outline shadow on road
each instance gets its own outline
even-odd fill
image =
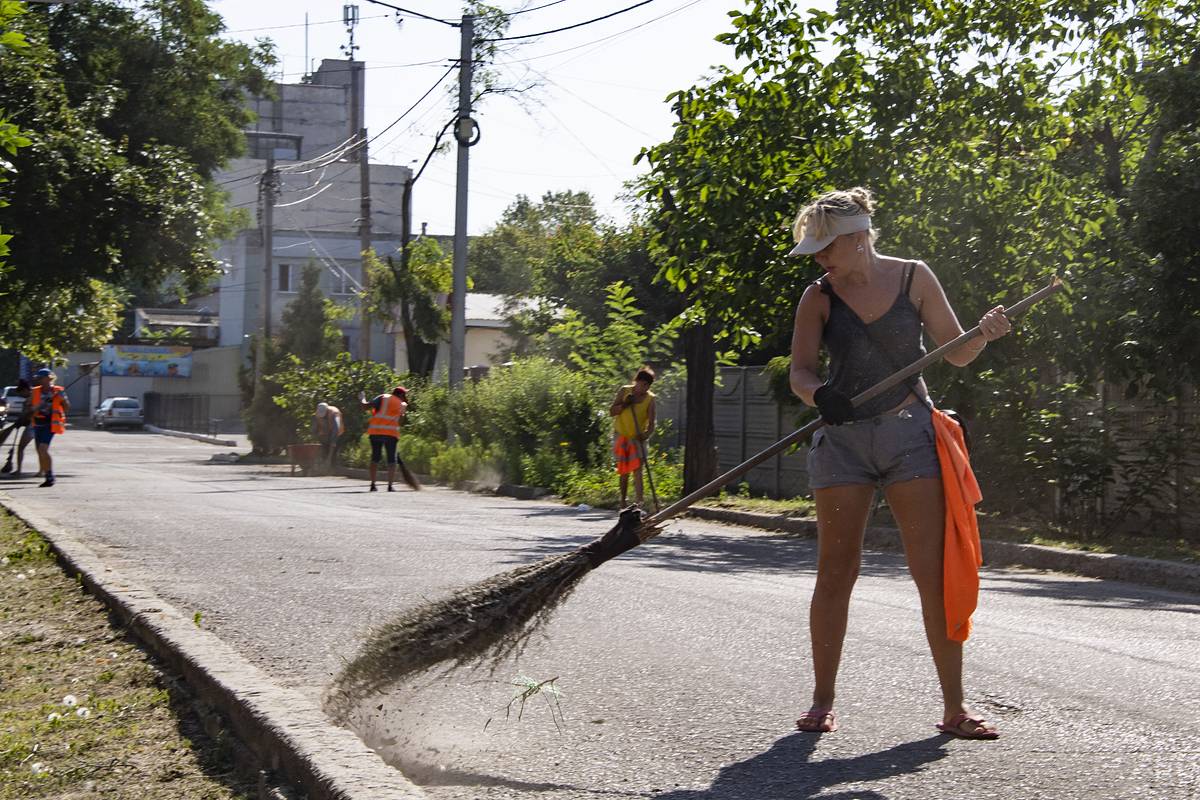
[[[706,572],[753,572],[771,574],[787,574],[816,571],[816,546],[813,540],[781,535],[728,536],[687,533],[667,533],[620,556],[621,561],[648,567],[676,570]],[[599,533],[590,532],[563,535],[548,539],[529,540],[517,546],[507,546],[500,551],[508,554],[507,561],[515,565],[524,564],[552,555],[559,555],[594,541]],[[868,552],[863,555],[861,574],[865,576],[894,576],[908,573],[903,558],[894,554]]]
[[[1054,579],[1051,574],[1026,575],[1012,572],[1001,572],[990,575],[994,580],[986,587],[985,592],[1048,598],[1078,606],[1151,611],[1172,611],[1182,613],[1200,613],[1200,596],[1145,587],[1113,580],[1084,580]]]
[[[818,740],[816,736],[796,733],[777,740],[770,750],[746,760],[722,768],[709,788],[702,790],[679,790],[655,795],[658,800],[800,800],[819,796],[824,800],[885,800],[885,794],[862,788],[826,795],[824,790],[844,784],[854,784],[858,787],[867,782],[883,780],[917,772],[949,754],[945,749],[946,737],[938,735],[919,741],[904,743],[883,751],[845,758],[833,758],[814,761],[812,757]]]

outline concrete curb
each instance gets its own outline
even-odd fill
[[[221,439],[202,434],[182,431],[178,431],[160,428],[154,425],[146,424],[143,428],[149,432],[162,435],[190,439],[210,444],[228,447],[237,447],[237,442],[233,440]]]
[[[990,566],[1012,566],[1071,573],[1099,579],[1119,580],[1189,593],[1200,593],[1200,566],[1177,562],[1112,554],[1093,553],[1038,545],[998,541],[984,538],[982,542],[985,565]],[[708,507],[695,507],[688,511],[689,515],[699,518],[811,537],[816,535],[815,519]],[[864,545],[872,549],[896,551],[903,549],[896,528],[872,526],[867,529]]]
[[[2,505],[49,541],[65,570],[78,576],[89,592],[101,599],[138,639],[181,676],[199,698],[217,710],[260,765],[313,800],[424,800],[425,793],[382,760],[352,733],[331,723],[313,701],[296,691],[276,686],[265,674],[212,633],[203,629],[147,589],[129,583],[72,534],[4,495]]]

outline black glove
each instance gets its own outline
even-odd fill
[[[814,401],[822,417],[828,424],[839,425],[852,420],[854,416],[854,408],[850,398],[842,392],[828,385],[823,385],[814,392]]]

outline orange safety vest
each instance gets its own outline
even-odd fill
[[[390,394],[384,394],[379,409],[372,414],[367,431],[368,435],[381,435],[399,438],[399,419],[405,412],[405,403],[395,396]]]
[[[52,386],[51,413],[48,422],[53,434],[65,434],[66,424],[65,406],[63,400],[63,386]],[[47,425],[47,420],[43,417],[38,416],[38,409],[42,402],[42,386],[37,386],[32,389],[30,401],[34,414],[33,425]]]

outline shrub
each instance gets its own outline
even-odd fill
[[[550,447],[543,448],[532,454],[522,455],[520,460],[521,468],[520,482],[528,485],[556,489],[563,483],[564,477],[575,469],[577,465],[568,452],[566,447],[561,444],[558,448]]]
[[[335,405],[343,412],[345,431],[341,440],[343,444],[356,442],[366,431],[369,415],[360,408],[359,395],[362,391],[368,398],[388,391],[403,380],[386,365],[375,362],[353,360],[349,353],[342,352],[332,359],[308,365],[294,361],[268,378],[281,387],[272,400],[287,413],[295,439],[312,440],[312,415],[318,402],[326,402]]]
[[[470,480],[484,480],[497,477],[494,455],[485,448],[478,445],[459,445],[446,446],[431,458],[430,471],[435,478],[452,484]]]
[[[558,484],[552,487],[568,503],[585,503],[597,507],[616,508],[619,503],[619,478],[611,464],[587,468],[575,466],[567,470]],[[683,477],[682,463],[677,452],[660,452],[650,456],[650,465],[658,498],[663,507],[682,497]],[[652,499],[648,480],[645,485],[645,498],[647,510],[651,508]],[[631,479],[629,500],[633,500],[633,488]]]
[[[590,387],[586,378],[544,358],[520,360],[509,366],[495,370],[480,382],[468,385],[449,399],[448,410],[454,429],[466,442],[486,447],[495,446],[501,456],[505,475],[512,481],[522,481],[522,458],[549,449],[563,448],[574,462],[584,465],[592,464],[596,446],[607,430],[607,416],[600,404],[609,398],[599,398]]]
[[[412,471],[428,474],[432,474],[432,461],[445,446],[440,442],[421,438],[405,433],[399,439],[397,450],[399,456]]]

